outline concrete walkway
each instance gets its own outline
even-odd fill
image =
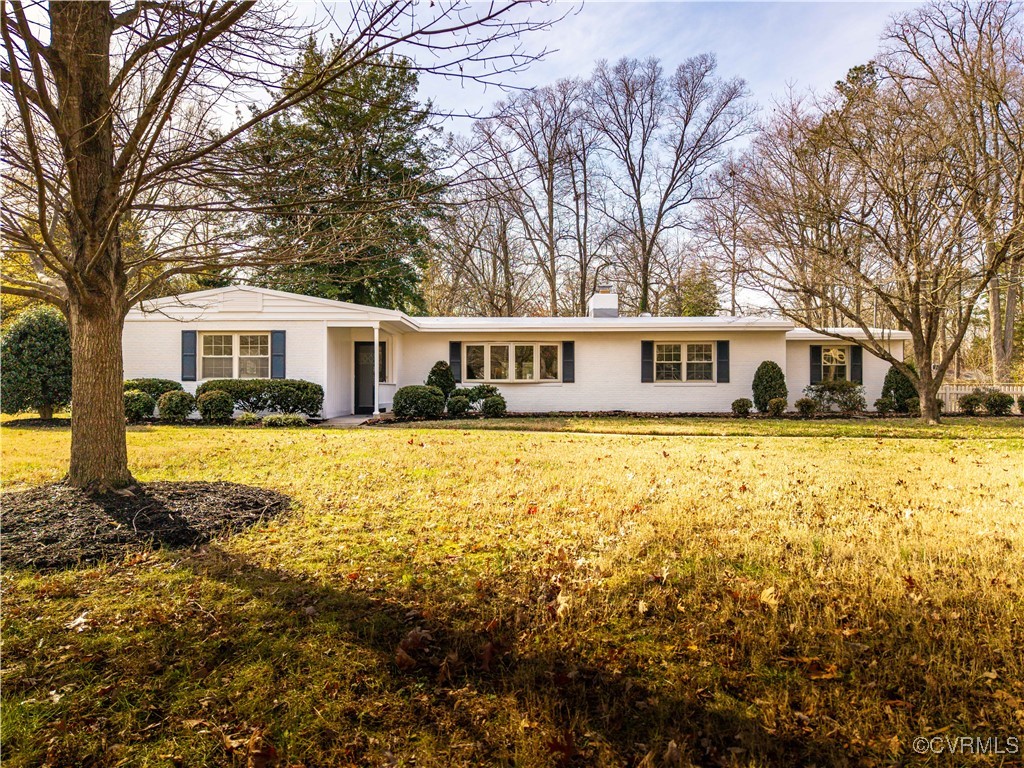
[[[343,428],[353,428],[361,425],[371,417],[363,415],[351,415],[349,416],[342,416],[329,419],[322,421],[318,426],[322,427]]]

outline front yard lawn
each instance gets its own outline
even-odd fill
[[[3,578],[2,740],[5,766],[128,765],[432,766],[891,765],[933,760],[913,754],[914,736],[1024,736],[1024,438],[1021,419],[955,419],[934,429],[910,421],[800,422],[656,419],[512,419],[348,430],[130,427],[129,453],[137,479],[248,483],[288,494],[295,506],[282,517],[197,549],[135,554],[98,567],[43,573],[5,568]],[[1,429],[4,489],[54,482],[65,472],[69,430],[9,428]]]

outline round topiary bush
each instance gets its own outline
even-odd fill
[[[782,416],[786,409],[787,405],[787,399],[784,397],[777,397],[768,401],[768,414],[773,417],[778,417]]]
[[[753,404],[751,400],[747,398],[738,398],[732,402],[731,406],[732,412],[735,416],[742,417],[748,417],[753,406]],[[767,404],[765,404],[765,408],[767,408]]]
[[[461,418],[469,411],[470,405],[468,398],[461,395],[454,395],[449,398],[447,406],[448,414],[454,418]]]
[[[52,419],[54,410],[69,406],[71,400],[72,376],[70,338],[67,322],[57,309],[49,307],[34,307],[21,312],[0,339],[0,405],[3,413],[13,414],[31,410],[37,411],[41,419]]]
[[[167,392],[160,396],[158,401],[159,415],[162,420],[172,423],[184,423],[195,409],[195,399],[190,393],[178,390]]]
[[[980,392],[975,392],[961,395],[958,400],[959,407],[962,413],[969,416],[974,416],[982,407],[984,403],[984,395]]]
[[[505,399],[501,394],[497,394],[484,399],[481,408],[483,415],[488,418],[499,418],[505,416],[507,411],[507,405]]]
[[[156,402],[152,396],[145,391],[137,390],[128,390],[123,393],[125,413],[127,421],[131,423],[136,423],[153,416],[154,410],[156,406]]]
[[[1014,400],[1012,395],[996,390],[990,390],[984,396],[983,402],[985,409],[990,415],[997,416],[1004,416],[1009,415],[1012,409]]]
[[[196,399],[196,406],[204,422],[215,424],[222,424],[230,422],[234,412],[234,400],[228,393],[218,390],[212,390],[203,393]]]
[[[434,365],[428,375],[426,382],[426,386],[432,386],[441,390],[446,399],[450,397],[452,393],[456,388],[456,382],[449,363],[442,361],[438,361]]]
[[[438,387],[414,385],[399,388],[395,393],[392,404],[392,409],[396,417],[406,419],[438,419],[443,415],[445,407],[445,396]]]
[[[812,398],[806,397],[797,399],[794,405],[801,416],[808,417],[812,416],[818,411],[818,402]]]
[[[883,383],[881,394],[883,398],[888,398],[893,404],[892,410],[902,413],[907,413],[910,409],[907,402],[911,399],[919,397],[916,389],[910,378],[894,366],[890,366]],[[912,370],[916,370],[911,362],[905,364]]]
[[[889,397],[880,397],[874,403],[874,410],[880,415],[885,416],[895,410],[895,402]]]
[[[763,361],[756,370],[752,384],[753,404],[759,412],[767,412],[769,402],[773,399],[780,398],[784,399],[788,398],[788,391],[785,380],[785,376],[780,366],[775,361]]]

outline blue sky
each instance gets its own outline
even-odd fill
[[[853,66],[869,60],[877,49],[879,38],[891,14],[911,9],[918,3],[868,2],[589,2],[547,31],[533,34],[528,41],[534,49],[558,49],[509,81],[522,88],[543,85],[561,77],[587,74],[598,58],[659,56],[667,71],[687,57],[704,51],[717,54],[721,75],[745,78],[756,101],[764,106],[791,86],[801,89],[827,90]],[[435,99],[439,108],[464,111],[485,110],[503,94],[496,88],[484,89],[476,84],[425,78],[421,84],[421,97]],[[555,12],[568,10],[574,6],[558,5]]]

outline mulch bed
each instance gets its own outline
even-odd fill
[[[123,558],[126,553],[149,549],[194,547],[220,535],[248,527],[279,514],[290,507],[290,498],[274,491],[226,482],[154,482],[137,486],[130,492],[90,495],[62,484],[40,486],[23,491],[4,493],[0,499],[3,515],[0,545],[4,565],[50,570]]]

